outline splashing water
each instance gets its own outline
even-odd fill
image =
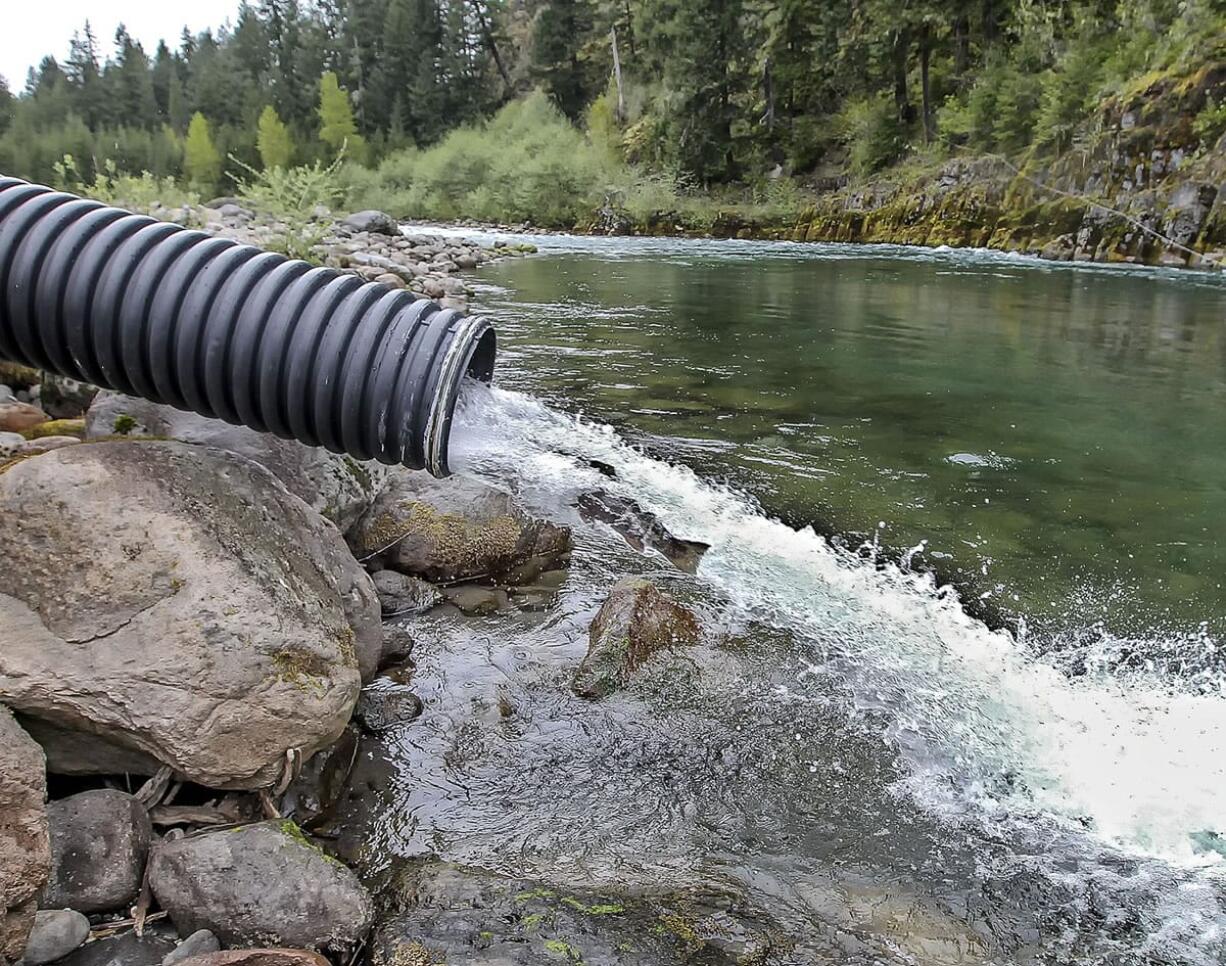
[[[951,590],[936,588],[930,577],[872,566],[836,550],[811,531],[797,531],[764,516],[749,497],[703,481],[688,469],[649,458],[621,441],[610,427],[564,415],[523,394],[473,385],[458,408],[450,462],[458,471],[514,488],[529,505],[545,509],[568,505],[582,491],[600,487],[636,501],[678,535],[711,544],[698,574],[745,616],[786,628],[804,644],[803,664],[834,670],[844,678],[862,708],[884,713],[889,736],[910,768],[909,790],[923,803],[937,810],[973,808],[996,818],[1037,815],[1090,835],[1108,848],[1194,870],[1205,882],[1226,882],[1217,834],[1226,831],[1226,703],[1221,685],[1192,694],[1158,675],[1120,679],[1096,669],[1074,679],[1029,653],[1006,632],[992,632],[965,614]],[[593,461],[615,467],[614,480],[592,467]],[[1220,930],[1220,911],[1206,917]]]

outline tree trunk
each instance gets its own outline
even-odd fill
[[[922,29],[920,43],[922,106],[922,116],[925,144],[930,144],[935,134],[935,129],[931,99],[930,80],[931,30],[927,24]]]
[[[954,72],[960,87],[970,63],[970,24],[966,6],[960,2],[952,25],[953,41]]]
[[[493,34],[491,27],[479,0],[472,0],[472,5],[477,15],[483,38],[490,51],[502,80],[504,84],[504,92],[508,97],[512,92],[512,84],[507,70],[502,59]]]
[[[914,120],[914,110],[909,100],[907,77],[907,59],[910,43],[910,28],[901,28],[894,31],[892,46],[892,61],[895,105],[899,121],[907,125]]]
[[[624,123],[626,115],[621,66],[617,38],[616,26],[612,25],[610,32],[614,73],[617,91],[617,111],[616,118],[619,123]]]

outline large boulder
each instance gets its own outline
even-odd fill
[[[86,416],[86,437],[151,436],[216,447],[246,457],[270,470],[294,494],[345,531],[366,511],[384,484],[388,468],[374,461],[362,462],[290,440],[119,393],[104,391],[96,396]]]
[[[690,611],[643,578],[630,577],[616,583],[589,628],[589,648],[574,677],[573,688],[578,695],[588,698],[604,697],[625,685],[633,671],[661,650],[698,643],[700,632],[698,621]]]
[[[0,707],[0,964],[7,965],[21,958],[35,916],[38,895],[48,876],[50,857],[48,826],[44,803],[46,790],[44,753],[36,742],[24,732],[7,709]]]
[[[133,796],[114,789],[98,789],[85,791],[50,803],[47,808],[50,827],[52,861],[50,877],[41,902],[44,909],[69,908],[86,913],[125,909],[135,898],[140,888],[151,838],[151,824],[147,811]]]
[[[387,568],[435,582],[451,582],[481,578],[514,584],[529,582],[542,571],[555,568],[570,555],[571,541],[570,529],[528,516],[502,491],[476,481],[459,477],[436,479],[421,471],[395,471],[383,492],[350,533],[350,541],[358,558],[376,560]]]
[[[203,928],[211,931],[226,945],[265,945],[344,949],[364,939],[373,919],[372,899],[352,871],[308,842],[292,821],[272,821],[160,843],[150,857],[149,880],[154,895],[182,936]]]
[[[351,214],[343,220],[342,225],[349,230],[356,232],[366,232],[397,237],[401,236],[400,227],[396,220],[386,213],[376,210],[365,210]]]
[[[0,698],[29,719],[50,725],[46,748],[51,770],[81,773],[110,772],[114,754],[166,764],[188,780],[219,788],[260,788],[280,779],[291,751],[308,756],[337,739],[349,718],[360,688],[359,662],[377,664],[384,644],[373,590],[336,531],[263,468],[232,453],[170,441],[119,441],[71,446],[11,464],[0,475],[0,555],[7,567],[0,602]],[[347,608],[347,597],[361,597],[366,605]]]

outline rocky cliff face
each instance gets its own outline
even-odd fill
[[[993,248],[1036,255],[1049,259],[1202,267],[1226,266],[1226,133],[1210,144],[1195,121],[1209,105],[1226,102],[1226,65],[1216,65],[1188,77],[1154,76],[1105,100],[1091,132],[1056,157],[1005,158],[994,156],[959,156],[921,173],[885,174],[867,183],[842,187],[820,195],[814,205],[796,216],[753,222],[722,214],[711,231],[715,236]]]

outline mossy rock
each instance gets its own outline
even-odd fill
[[[47,421],[22,432],[23,436],[28,440],[32,440],[55,436],[72,436],[82,440],[85,435],[85,422],[83,418],[75,419],[59,419]]]

